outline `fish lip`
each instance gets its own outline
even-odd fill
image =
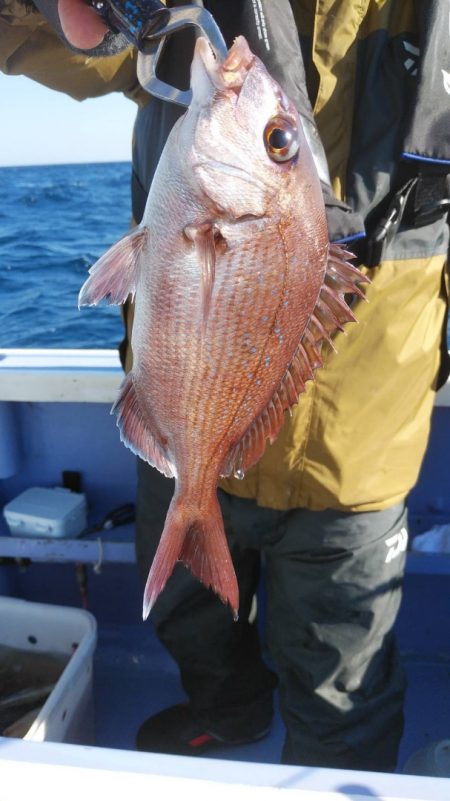
[[[244,37],[240,36],[235,41],[225,57],[221,59],[214,51],[208,40],[204,37],[199,37],[196,42],[194,52],[194,60],[201,63],[205,74],[214,88],[222,92],[229,90],[234,94],[239,94],[247,78],[256,58],[250,50]]]

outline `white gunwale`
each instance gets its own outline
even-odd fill
[[[0,349],[0,401],[113,403],[123,377],[118,351],[113,349],[40,349],[17,348],[13,349]],[[450,407],[450,378],[436,395],[436,406]]]

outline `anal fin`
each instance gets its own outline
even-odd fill
[[[136,454],[169,478],[175,476],[175,470],[162,444],[158,439],[157,432],[153,431],[142,411],[138,400],[133,382],[133,374],[129,373],[123,381],[118,397],[111,410],[116,416],[122,442]]]
[[[258,461],[265,451],[267,439],[272,442],[276,439],[283,425],[285,407],[282,398],[282,392],[281,388],[274,395],[268,405],[249,427],[243,437],[233,446],[228,455],[221,471],[221,476],[225,477],[234,474],[235,478],[242,479],[248,469]]]

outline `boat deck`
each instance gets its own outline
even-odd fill
[[[99,746],[134,750],[135,733],[145,717],[184,699],[176,668],[167,657],[158,653],[158,649],[148,636],[143,639],[138,628],[130,627],[119,630],[107,627],[101,630],[95,663],[96,742]],[[407,759],[416,751],[432,742],[448,738],[450,733],[450,661],[446,659],[432,658],[415,654],[404,654],[403,658],[408,680],[408,689],[405,710],[405,730],[399,756],[398,771],[402,772]],[[277,708],[270,736],[260,742],[238,747],[218,748],[207,755],[212,758],[279,764],[284,735],[284,727]]]
[[[96,735],[95,744],[102,747],[134,750],[137,729],[145,718],[168,706],[185,700],[176,665],[158,641],[150,623],[141,623],[141,589],[134,564],[104,564],[100,574],[95,573],[92,567],[88,567],[88,607],[98,621],[98,643],[94,659],[94,692]],[[449,644],[450,596],[450,557],[420,556],[409,554],[402,606],[397,623],[397,635],[408,683],[405,710],[405,729],[399,755],[398,772],[402,772],[408,758],[416,751],[432,742],[450,737],[450,649]],[[80,602],[73,565],[61,563],[33,563],[14,576],[12,594],[35,601],[77,606]],[[237,747],[218,748],[208,755],[212,758],[279,764],[284,734],[283,724],[277,706],[270,736],[258,743]]]

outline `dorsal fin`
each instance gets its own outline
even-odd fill
[[[327,270],[317,303],[304,332],[301,341],[283,378],[279,387],[263,412],[255,419],[242,438],[230,451],[223,468],[222,475],[227,476],[233,473],[237,478],[243,478],[246,471],[261,458],[265,450],[267,439],[272,443],[278,435],[284,421],[284,413],[298,402],[299,396],[304,390],[306,381],[313,380],[317,368],[324,366],[320,350],[325,340],[336,350],[332,340],[333,334],[338,330],[343,330],[343,323],[357,321],[343,294],[354,294],[362,298],[366,297],[357,284],[370,281],[364,274],[348,262],[348,258],[353,258],[352,254],[337,245],[330,245]]]
[[[147,240],[148,230],[145,226],[139,226],[120,240],[103,255],[98,260],[89,270],[89,277],[80,290],[78,302],[79,307],[87,305],[97,305],[101,300],[106,300],[109,305],[123,304],[129,295],[134,296],[140,255]]]

